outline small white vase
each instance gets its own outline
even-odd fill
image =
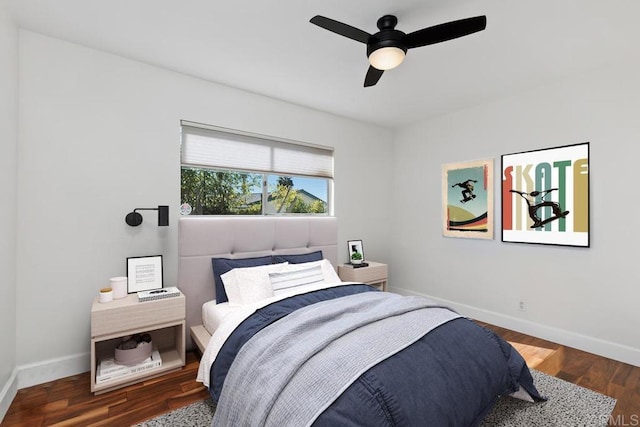
[[[127,283],[127,277],[114,277],[109,279],[110,283],[110,287],[112,288],[113,292],[113,298],[118,299],[123,298],[128,296]]]

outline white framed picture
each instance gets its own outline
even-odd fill
[[[353,264],[361,264],[365,259],[364,255],[363,246],[362,240],[350,240],[347,242],[348,250],[349,262]]]
[[[163,264],[162,255],[155,256],[127,257],[127,285],[128,293],[134,293],[163,288]]]

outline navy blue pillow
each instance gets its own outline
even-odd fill
[[[273,255],[273,263],[277,263],[288,262],[291,264],[305,263],[308,262],[319,261],[323,259],[323,254],[321,250],[314,252],[305,254],[289,255]]]
[[[254,267],[264,265],[268,265],[272,263],[272,256],[268,256],[238,259],[218,258],[212,258],[212,265],[214,278],[216,297],[216,303],[228,302],[228,299],[221,277],[220,276],[235,268]]]

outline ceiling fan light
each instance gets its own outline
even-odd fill
[[[394,68],[401,64],[405,57],[405,51],[397,47],[383,47],[372,52],[369,56],[369,63],[375,68],[379,70],[389,70]]]

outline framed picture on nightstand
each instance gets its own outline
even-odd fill
[[[156,255],[158,256],[127,257],[127,275],[128,293],[134,293],[163,288],[163,264],[162,255]]]
[[[364,255],[363,246],[362,240],[350,240],[347,242],[348,250],[349,262],[353,264],[361,264],[365,259]]]

